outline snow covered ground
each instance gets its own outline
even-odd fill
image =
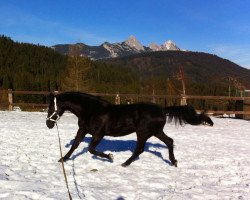
[[[238,199],[245,200],[250,199],[250,122],[242,120],[212,118],[215,123],[214,127],[184,125],[184,127],[166,124],[165,131],[175,142],[175,155],[178,161],[178,169],[170,165],[168,159],[168,151],[164,144],[155,138],[149,139],[146,146],[146,151],[126,169],[120,165],[131,155],[131,151],[135,145],[135,133],[125,137],[116,138],[106,137],[97,148],[102,151],[113,153],[114,157],[114,163],[94,157],[86,150],[91,137],[88,135],[65,165],[69,182],[69,186],[73,199],[102,200],[166,200],[171,199],[175,200],[188,199]],[[68,199],[67,192],[62,171],[61,164],[56,161],[60,158],[56,127],[50,131],[45,124],[46,113],[10,112],[0,111],[0,199],[13,200],[32,199],[57,199],[61,200]],[[70,114],[66,114],[59,120],[59,129],[63,146],[64,155],[69,149],[77,130],[77,118]]]

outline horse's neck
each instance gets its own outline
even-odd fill
[[[62,103],[62,108],[63,112],[68,111],[72,113],[78,117],[80,116],[80,113],[79,106],[80,105],[71,103],[65,102]]]
[[[95,111],[100,110],[108,105],[110,105],[109,103],[103,100],[91,99],[88,97],[80,97],[82,98],[77,101],[75,101],[73,102],[69,100],[61,101],[61,104],[63,109],[71,112],[77,116],[78,118],[81,117],[88,115],[91,113],[93,114]]]

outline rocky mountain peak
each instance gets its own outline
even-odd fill
[[[131,35],[126,41],[124,41],[125,44],[132,48],[137,50],[138,51],[143,51],[145,50],[142,44],[137,40],[135,36]]]
[[[151,43],[149,47],[151,50],[156,51],[160,51],[161,50],[160,46],[159,46],[155,43]]]
[[[164,50],[180,50],[174,42],[170,40],[166,41],[162,46],[161,44],[161,49]]]

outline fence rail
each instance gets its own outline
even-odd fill
[[[250,97],[242,97],[224,96],[208,96],[190,95],[153,95],[135,94],[119,94],[120,97],[131,97],[138,98],[136,97],[147,98],[155,98],[170,99],[168,98],[177,99],[185,98],[188,99],[195,99],[214,100],[250,100]],[[44,95],[48,95],[52,92],[44,91],[23,91],[5,90],[0,90],[0,94],[5,94],[9,93],[16,94],[25,94]],[[106,97],[114,97],[118,94],[112,93],[89,93],[96,96]]]
[[[119,97],[127,98],[142,99],[174,99],[179,100],[184,99],[188,100],[192,99],[193,100],[214,100],[231,101],[235,101],[242,100],[240,101],[250,102],[250,97],[243,97],[221,96],[207,96],[185,95],[154,95],[134,94],[119,94]],[[14,102],[14,100],[13,95],[17,94],[22,95],[48,95],[51,93],[47,91],[24,91],[4,90],[0,90],[0,94],[6,94],[8,97],[9,110],[13,110],[13,106],[20,106],[41,107],[46,107],[49,105],[45,103],[23,103]],[[250,110],[248,111],[243,111],[245,110],[240,111],[214,110],[209,110],[206,112],[213,114],[226,114],[230,115],[231,114],[250,115]],[[93,95],[104,97],[111,97],[115,98],[118,94],[102,93],[90,93]]]

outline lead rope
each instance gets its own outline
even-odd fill
[[[72,199],[69,189],[68,182],[65,169],[64,164],[62,153],[61,143],[58,127],[57,122],[55,122],[57,129],[59,143],[60,151],[61,160],[63,171],[64,176],[66,185],[67,187],[69,198],[71,200],[72,200]]]

